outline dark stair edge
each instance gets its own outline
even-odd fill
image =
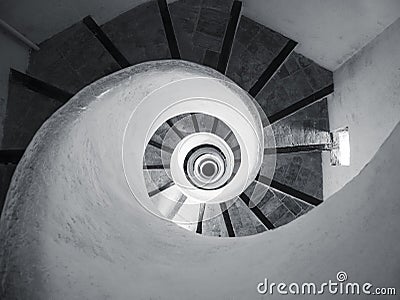
[[[272,223],[257,206],[250,207],[250,198],[244,193],[242,193],[239,197],[246,205],[258,219],[268,230],[271,230],[275,228],[275,227]]]
[[[10,81],[15,83],[20,84],[33,91],[39,93],[43,95],[51,98],[63,104],[73,97],[74,95],[61,89],[36,78],[19,71],[11,68],[10,71],[10,78],[9,76]]]
[[[300,110],[323,99],[328,96],[334,92],[334,86],[335,85],[331,84],[327,86],[310,95],[299,101],[280,111],[276,113],[269,117],[268,118],[271,125],[276,122],[277,122],[282,119],[287,117]]]
[[[229,237],[235,237],[235,233],[233,229],[233,227],[228,210],[226,204],[227,203],[220,203],[220,207],[222,211],[223,217],[226,227],[228,234]]]
[[[233,132],[231,129],[228,134],[224,137],[224,141],[227,142],[233,134]]]
[[[1,150],[0,151],[0,164],[18,164],[23,155],[25,151],[25,149],[3,149]]]
[[[216,131],[219,123],[219,119],[218,118],[214,118],[213,124],[211,129],[211,133],[216,134]]]
[[[233,44],[235,36],[239,21],[242,5],[242,1],[234,1],[231,9],[230,16],[223,42],[221,52],[218,59],[217,70],[223,74],[225,74],[227,69],[228,62],[230,57]]]
[[[119,65],[121,68],[125,68],[130,66],[130,63],[114,44],[108,37],[101,28],[91,16],[86,16],[82,21],[86,26],[94,35],[100,42],[108,52],[114,59]]]
[[[167,146],[164,146],[161,144],[152,140],[149,141],[149,145],[150,145],[157,148],[161,150],[172,154],[174,150],[171,148]]]
[[[170,169],[170,166],[168,165],[164,165],[160,164],[162,165],[143,165],[143,170],[159,170]]]
[[[171,120],[167,120],[166,122],[169,127],[177,134],[180,139],[182,139],[186,136],[175,126],[174,125]]]
[[[268,178],[259,174],[258,174],[255,180],[262,184],[269,186],[286,194],[313,206],[317,206],[321,204],[323,201],[317,198],[300,191],[281,183],[275,180],[271,180]]]
[[[196,231],[196,233],[201,234],[202,234],[203,230],[202,228],[204,215],[206,205],[205,203],[201,203],[199,209],[198,221]]]
[[[193,124],[195,131],[196,132],[200,132],[200,129],[197,118],[195,113],[192,113],[191,115]]]
[[[148,192],[149,197],[152,197],[165,190],[169,188],[174,185],[174,182],[172,181],[170,181],[168,182],[162,186],[152,191]]]
[[[252,97],[256,97],[258,94],[270,80],[285,62],[286,60],[294,50],[298,43],[294,41],[289,39],[289,40],[284,47],[268,66],[265,70],[260,76],[253,86],[250,88],[249,93]]]
[[[177,41],[175,34],[171,17],[169,9],[166,0],[157,0],[158,5],[162,20],[164,27],[165,32],[169,47],[172,60],[173,59],[180,59],[181,57]]]
[[[276,154],[294,153],[307,152],[324,151],[328,151],[329,149],[329,144],[312,144],[308,145],[300,145],[283,147],[269,148],[264,148],[264,154],[267,155],[273,154],[278,153]]]

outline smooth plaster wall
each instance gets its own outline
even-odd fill
[[[328,197],[337,191],[361,171],[364,166],[368,163],[400,120],[400,18],[353,57],[334,73],[335,94],[333,98],[328,101],[329,118],[331,130],[344,127],[349,125],[351,161],[349,167],[330,167],[328,155],[324,155],[324,197]]]
[[[8,87],[9,73],[10,67],[21,71],[25,71],[27,67],[29,58],[29,49],[19,41],[0,30],[0,150],[2,145],[3,133],[3,124],[5,117],[8,94]]]

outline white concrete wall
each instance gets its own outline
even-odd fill
[[[7,100],[8,94],[8,88],[9,72],[10,68],[17,69],[21,71],[25,71],[27,67],[29,58],[29,49],[23,44],[14,38],[0,30],[0,43],[1,47],[0,58],[0,149],[2,144],[1,142],[3,138],[3,125],[6,109]]]
[[[391,132],[400,119],[400,18],[334,73],[335,95],[328,103],[328,107],[331,130],[349,125],[351,158],[350,167],[329,167],[329,159],[325,154],[324,161],[324,196],[328,197],[340,189],[349,181],[360,172],[363,167],[368,163]]]

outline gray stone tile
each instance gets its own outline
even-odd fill
[[[292,155],[292,161],[291,161],[287,170],[284,176],[284,182],[281,182],[285,184],[286,184],[290,186],[293,184],[297,177],[300,170],[302,164],[302,160],[300,155]]]
[[[162,170],[143,170],[143,175],[144,177],[147,190],[149,192],[153,191],[164,186],[169,182],[171,181],[171,176],[169,172],[170,171]]]
[[[240,43],[242,46],[247,47],[247,46],[250,42],[258,33],[261,29],[261,26],[256,22],[242,15],[239,22],[235,38],[235,42],[233,43]]]
[[[233,0],[202,0],[202,5],[203,7],[215,9],[225,13],[229,13],[231,9],[233,2]]]
[[[292,104],[306,97],[313,93],[313,90],[308,82],[306,74],[301,70],[286,78],[282,80],[282,84],[284,87],[289,97],[290,101],[291,105]]]
[[[222,212],[219,207],[219,205],[206,205],[206,207],[204,213],[204,219],[202,223],[202,234],[204,235],[211,236],[226,237],[229,235],[228,234]]]
[[[293,53],[293,54],[301,68],[304,68],[313,63],[313,61],[300,54],[296,52]]]
[[[29,143],[36,132],[41,126],[61,105],[61,103],[53,99],[32,91],[21,85],[13,83],[9,84],[9,93],[4,127],[3,148],[25,148]]]
[[[12,177],[16,167],[16,165],[9,164],[7,165],[0,165],[0,211],[3,209],[5,200]]]
[[[302,211],[306,210],[310,208],[312,208],[312,206],[305,203],[305,202],[297,200],[298,199],[295,199],[296,203],[301,207]]]
[[[319,90],[333,83],[333,73],[321,67],[314,63],[312,63],[312,64],[305,68],[304,71],[307,76],[308,81],[314,90],[315,91]]]
[[[290,100],[291,100],[284,86],[282,86],[279,81],[271,80],[262,90],[257,96],[256,99],[264,111],[268,118],[276,113],[281,111],[292,104]]]
[[[200,132],[211,132],[214,122],[214,117],[204,114],[197,114],[195,115],[199,126]]]
[[[218,40],[222,41],[224,36],[229,18],[228,14],[222,12],[211,8],[202,7],[200,13],[199,20],[196,27],[195,31],[201,33],[208,35]]]
[[[168,153],[150,145],[148,145],[145,150],[144,157],[144,164],[151,165],[169,165],[171,155]]]
[[[252,235],[258,233],[256,227],[262,224],[249,209],[243,202],[239,199],[228,209],[230,216],[233,228],[236,236],[243,236]]]
[[[274,223],[274,225],[276,228],[284,225],[292,221],[296,218],[294,214],[292,212],[288,211],[281,217],[281,218]]]
[[[175,128],[176,128],[185,136],[195,132],[195,131],[191,115],[189,114],[184,114],[186,115],[176,117],[171,119],[172,123],[173,123]]]
[[[282,205],[282,203],[276,195],[276,193],[270,189],[265,193],[265,194],[262,200],[257,206],[263,213],[265,215],[271,214],[274,211],[280,206]]]
[[[180,138],[175,132],[167,123],[163,123],[156,131],[152,137],[152,140],[161,144],[164,146],[174,149],[181,139]]]
[[[297,215],[301,212],[302,208],[298,205],[294,198],[291,197],[287,195],[285,195],[285,197],[281,200],[286,207],[295,215]]]
[[[205,34],[201,32],[196,31],[193,36],[193,44],[194,46],[203,48],[211,50],[216,52],[220,52],[222,45],[222,40],[216,38],[207,34]]]
[[[299,65],[297,60],[296,58],[297,54],[294,52],[293,52],[284,64],[290,75],[294,73],[300,69],[300,65]]]
[[[270,221],[270,222],[274,224],[282,218],[286,213],[290,212],[286,207],[286,206],[282,204],[283,205],[278,206],[277,208],[267,215],[267,217]]]
[[[41,45],[40,51],[36,51],[31,54],[29,65],[27,73],[41,80],[66,91],[74,94],[86,85],[81,81],[79,75],[70,65],[66,59],[57,51],[55,47],[49,46],[47,49],[47,42],[44,47]],[[52,55],[46,55],[50,53]]]
[[[232,51],[227,71],[227,76],[234,81],[245,90],[249,90],[258,79],[268,65],[269,64],[261,63],[254,58],[250,52],[238,44],[236,44]]]
[[[159,10],[156,1],[150,1],[134,8],[124,13],[103,25],[102,29],[116,46],[128,60],[132,64],[136,64],[145,61],[169,58],[170,56],[168,48],[168,43],[165,34],[164,28]],[[157,45],[158,51],[152,51],[153,45]]]

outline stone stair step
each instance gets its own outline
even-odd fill
[[[134,8],[122,14],[101,26],[102,29],[113,43],[132,65],[152,60],[167,59],[171,57],[165,32],[163,23],[158,6],[156,1],[149,1]]]
[[[64,30],[40,44],[40,50],[32,53],[27,73],[32,75],[46,82],[73,94],[94,81],[120,69],[120,67],[111,55],[83,22],[79,22]]]

